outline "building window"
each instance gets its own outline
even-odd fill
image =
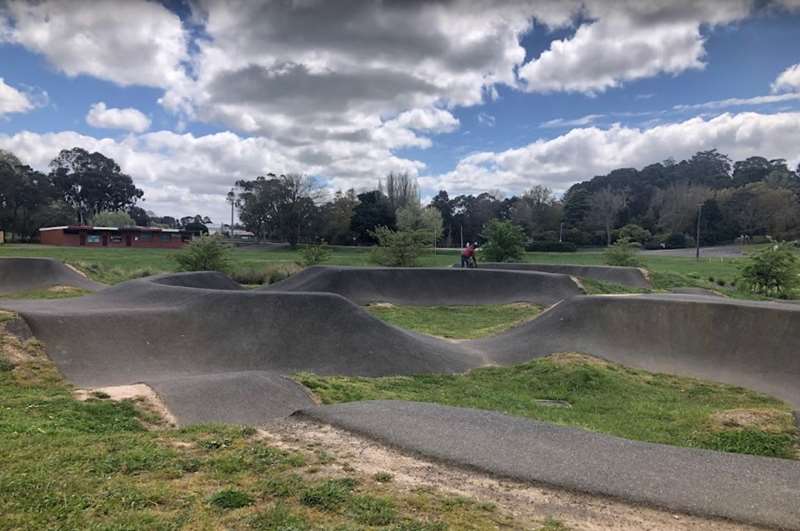
[[[120,243],[123,241],[121,236],[116,236],[116,235],[110,237],[110,242],[113,243],[119,244]]]
[[[171,239],[171,235],[168,233],[163,233],[159,235],[160,237],[160,241],[170,241]]]
[[[100,244],[101,242],[101,236],[96,234],[88,234],[86,240],[87,244]]]
[[[152,233],[141,233],[139,237],[140,240],[143,241],[152,241]]]

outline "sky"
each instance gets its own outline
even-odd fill
[[[800,0],[449,0],[418,2],[407,0],[275,0],[150,0],[0,0],[0,146],[41,171],[61,150],[77,146],[112,157],[145,193],[143,207],[160,215],[210,215],[217,223],[228,216],[225,195],[236,181],[273,173],[301,173],[316,178],[327,189],[371,190],[387,172],[406,172],[418,178],[425,198],[444,188],[452,195],[492,190],[511,195],[542,184],[561,194],[571,185],[620,167],[640,167],[672,157],[678,160],[714,147],[737,161],[753,155],[787,159],[792,168],[800,162]]]

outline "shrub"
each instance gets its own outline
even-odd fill
[[[689,240],[685,234],[679,233],[671,233],[666,238],[664,242],[667,248],[674,249],[685,248],[689,246]]]
[[[374,248],[370,256],[370,260],[381,265],[396,267],[412,267],[417,265],[417,260],[426,245],[426,235],[423,231],[417,230],[395,231],[381,225],[369,233],[378,243],[378,247]]]
[[[529,242],[526,246],[526,251],[531,252],[577,252],[577,245],[571,242],[545,241],[535,241],[533,242]]]
[[[637,246],[624,237],[606,249],[604,253],[605,262],[609,265],[620,266],[628,266],[637,267],[642,264],[637,255]]]
[[[740,270],[740,285],[750,293],[781,298],[789,298],[800,285],[800,267],[797,257],[788,244],[784,243],[777,243],[751,255]]]
[[[524,251],[525,234],[522,228],[509,221],[503,221],[495,219],[488,222],[485,226],[481,234],[481,238],[485,241],[481,248],[481,256],[484,260],[494,262],[502,262],[522,259]]]
[[[211,271],[228,272],[230,269],[230,247],[219,236],[210,236],[206,235],[194,240],[175,255],[175,259],[178,263],[179,271]]]
[[[319,264],[325,261],[329,258],[331,253],[324,241],[318,244],[314,244],[306,245],[300,252],[300,265],[307,267]]]
[[[216,507],[223,509],[234,509],[244,507],[252,504],[253,500],[249,495],[240,491],[227,489],[218,492],[211,496],[209,502]]]

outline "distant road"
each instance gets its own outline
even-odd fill
[[[745,256],[743,251],[746,247],[734,245],[725,245],[727,246],[701,247],[700,252],[700,257],[713,258],[735,258]],[[657,256],[694,257],[696,248],[686,248],[684,249],[669,249],[649,250],[643,251],[640,253],[644,255]]]

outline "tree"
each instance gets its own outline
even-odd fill
[[[350,189],[345,192],[339,191],[335,193],[333,201],[326,204],[321,207],[321,213],[320,217],[323,223],[320,232],[327,241],[336,244],[349,244],[353,242],[354,236],[351,230],[351,224],[355,208],[358,204],[358,200],[354,190]]]
[[[63,209],[57,208],[56,201],[57,196],[49,178],[21,162],[16,156],[9,152],[0,150],[0,223],[8,232],[26,240],[35,236],[42,224],[52,220],[60,223],[69,222],[69,218],[63,219]]]
[[[522,228],[509,221],[491,220],[487,224],[481,234],[484,243],[481,247],[481,256],[486,260],[494,262],[501,262],[519,260],[523,257],[525,239],[525,234]]]
[[[437,209],[439,211],[443,225],[443,230],[446,235],[446,246],[452,246],[454,229],[453,224],[453,218],[454,212],[453,205],[446,190],[441,190],[431,199],[430,207]]]
[[[357,195],[358,203],[353,210],[353,215],[351,223],[351,230],[355,234],[358,241],[362,243],[373,243],[376,241],[372,233],[378,227],[384,227],[391,228],[395,227],[395,212],[392,208],[387,197],[379,190],[368,192]]]
[[[392,173],[387,174],[384,183],[379,183],[379,190],[383,192],[385,189],[385,194],[391,207],[392,211],[405,207],[413,203],[419,203],[420,199],[420,193],[418,184],[416,178],[409,176],[408,172],[400,173]]]
[[[591,195],[590,203],[591,207],[590,216],[591,220],[596,224],[601,226],[605,230],[607,247],[611,245],[611,232],[620,213],[627,203],[627,193],[622,191],[614,191],[609,188],[605,188]]]
[[[50,164],[52,181],[61,198],[74,209],[77,221],[81,223],[103,211],[117,211],[124,210],[134,205],[143,195],[143,191],[135,187],[131,177],[121,172],[119,165],[112,159],[96,152],[92,153],[77,147],[70,150],[62,150]]]
[[[92,218],[91,223],[92,225],[102,227],[118,227],[131,226],[135,225],[135,221],[131,216],[124,212],[117,212],[105,211],[99,213]]]
[[[412,203],[407,206],[398,209],[396,213],[397,227],[399,230],[412,231],[421,231],[426,241],[433,245],[437,241],[442,232],[442,219],[439,210],[431,207],[423,208],[417,203]]]
[[[261,176],[252,181],[241,180],[235,184],[243,191],[239,193],[240,219],[247,229],[255,233],[261,238],[272,236],[285,240],[293,247],[300,241],[309,236],[317,214],[316,200],[320,198],[321,190],[316,180],[298,174],[276,175],[268,173],[267,177]]]

